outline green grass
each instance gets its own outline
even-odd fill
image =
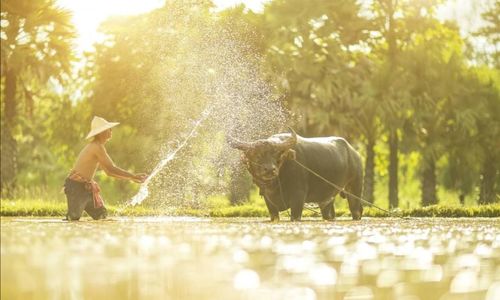
[[[145,206],[123,207],[107,205],[110,216],[145,216],[174,215],[208,217],[268,217],[268,213],[263,203],[250,203],[236,206],[232,206],[220,197],[212,199],[207,199],[207,208],[203,209],[177,208],[171,209],[167,212],[159,209],[149,208]],[[414,217],[500,217],[500,203],[488,205],[464,207],[439,205],[420,208],[404,209],[398,209],[393,211],[391,215],[374,208],[369,207],[365,207],[363,215],[367,217],[409,216]],[[61,217],[66,214],[66,203],[62,201],[56,201],[36,200],[1,200],[0,216],[12,216]],[[303,213],[303,217],[320,217],[318,209],[309,210],[305,209]],[[348,217],[350,214],[348,210],[344,208],[336,209],[336,217]],[[288,219],[288,211],[280,213],[283,219]]]
[[[403,211],[403,215],[407,216],[420,217],[441,217],[439,216],[448,217],[500,217],[500,203],[495,204],[469,207],[450,206],[446,206],[436,205],[427,207],[419,208],[412,209],[407,212]]]
[[[1,199],[1,216],[64,216],[66,212],[66,204],[62,202],[56,201],[28,200],[7,200]]]
[[[67,206],[65,202],[59,201],[29,200],[1,200],[1,209],[0,216],[7,216],[53,216],[64,217],[67,211]],[[111,205],[105,205],[110,215],[137,216],[145,216],[159,214],[157,211],[143,207],[129,207],[122,209],[119,207]]]

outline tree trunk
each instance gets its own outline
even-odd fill
[[[388,55],[389,61],[391,65],[391,69],[393,69],[396,56],[397,44],[396,45],[395,27],[394,16],[396,8],[396,3],[393,3],[393,0],[389,0],[387,4],[387,12],[386,10],[387,18],[387,33],[388,51]]]
[[[374,201],[374,176],[375,160],[374,162],[375,156],[374,148],[375,142],[370,139],[366,145],[366,153],[365,170],[364,185],[363,189],[364,193],[363,194],[363,198],[371,203],[375,202]]]
[[[1,174],[0,183],[1,195],[8,198],[12,197],[16,183],[17,165],[17,143],[13,136],[13,133],[15,126],[17,112],[16,93],[17,74],[11,69],[6,72],[5,79],[4,118],[1,130]]]
[[[429,158],[424,161],[422,179],[422,206],[427,206],[437,204],[436,179],[435,162],[435,158]]]
[[[389,170],[389,208],[397,208],[399,204],[398,193],[398,142],[397,129],[391,127],[389,130]],[[387,17],[387,31],[388,53],[388,59],[390,71],[388,77],[388,89],[393,83],[393,79],[396,62],[396,58],[397,46],[396,41],[394,16],[396,8],[396,3],[393,3],[393,0],[387,1],[386,13]],[[397,119],[397,114],[392,110],[390,118],[393,119]]]
[[[491,155],[484,160],[483,167],[481,174],[480,193],[478,202],[481,204],[490,204],[496,202],[495,195],[495,184],[498,170],[496,168],[494,157]]]
[[[389,208],[398,208],[398,138],[396,129],[390,129],[389,138],[389,170]]]

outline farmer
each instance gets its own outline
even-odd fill
[[[107,175],[124,179],[129,179],[138,183],[144,182],[148,175],[144,174],[133,174],[116,166],[106,151],[105,144],[112,136],[112,128],[120,123],[109,122],[102,118],[95,116],[92,121],[91,125],[91,129],[86,138],[87,139],[94,138],[81,151],[73,168],[65,181],[64,190],[67,199],[68,209],[66,220],[79,220],[84,210],[95,220],[106,218],[107,212],[100,194],[100,189],[97,183],[93,179],[95,173],[98,167],[104,170]]]

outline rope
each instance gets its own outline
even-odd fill
[[[392,212],[379,207],[372,203],[360,197],[349,192],[344,190],[344,188],[340,187],[337,185],[333,183],[314,171],[309,168],[295,159],[292,160],[311,173],[324,181],[338,190],[355,198],[369,205],[387,213],[390,215],[394,215],[394,213]]]
[[[384,209],[360,197],[345,190],[344,188],[337,185],[328,180],[316,172],[306,166],[295,159],[291,159],[295,162],[300,166],[324,181],[328,184],[340,191],[357,199],[363,202],[392,216],[402,218],[404,219],[404,217],[394,215],[394,212]],[[278,175],[278,181],[280,192],[281,199],[282,203],[286,206],[284,202],[282,192],[281,183]],[[310,208],[304,206],[304,208],[317,214],[317,215],[321,215],[317,211]],[[259,166],[263,166],[256,162],[250,160],[246,160],[250,163]],[[276,205],[271,201],[272,205],[276,207]],[[288,215],[290,215],[287,208]]]
[[[279,177],[277,177],[280,193],[280,197],[282,204],[286,207],[283,197],[282,191],[281,184],[279,180]],[[270,203],[278,212],[278,219],[280,211],[278,206],[277,206],[270,198],[266,200],[270,202]],[[253,161],[246,159],[247,163],[249,164],[253,164],[258,166],[263,167],[263,165]],[[256,178],[253,173],[249,165],[247,166],[248,170],[252,176],[252,177]],[[288,216],[289,215],[290,215],[288,211],[287,209]]]
[[[283,198],[283,194],[282,189],[281,182],[279,178],[279,176],[277,176],[278,183],[280,192],[280,196],[282,204],[283,204],[285,208],[286,206],[286,205]],[[290,217],[290,213],[288,209],[286,209],[286,211],[289,217]],[[279,211],[278,209],[278,213],[279,215]]]

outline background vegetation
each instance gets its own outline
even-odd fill
[[[107,34],[107,39],[82,57],[73,54],[75,31],[68,12],[58,7],[54,0],[1,0],[1,178],[2,210],[7,199],[43,199],[61,203],[65,197],[58,192],[82,145],[93,115],[99,115],[122,124],[107,148],[117,164],[131,170],[152,170],[162,146],[179,130],[178,115],[198,116],[201,107],[195,89],[189,90],[185,101],[190,103],[182,109],[171,99],[176,87],[164,83],[183,79],[181,71],[190,66],[177,61],[179,53],[186,50],[179,37],[200,34],[192,24],[215,23],[221,30],[230,31],[232,39],[245,46],[244,55],[254,64],[290,113],[290,124],[303,136],[339,135],[345,137],[359,149],[365,161],[364,199],[384,207],[411,209],[438,204],[459,204],[464,205],[491,204],[500,201],[500,92],[499,29],[500,2],[492,1],[490,9],[483,15],[484,26],[472,36],[461,36],[459,24],[438,20],[435,9],[444,1],[382,0],[365,1],[293,0],[271,0],[259,14],[240,6],[216,12],[211,1],[199,1],[186,7],[182,1],[167,1],[164,7],[142,15],[110,19],[101,25],[101,31]],[[114,205],[136,193],[137,186],[98,175],[105,197]],[[256,203],[248,196],[252,186],[247,175],[223,177],[228,183],[227,195],[233,204],[243,202]],[[492,45],[487,52],[476,49],[471,40],[480,36]]]

